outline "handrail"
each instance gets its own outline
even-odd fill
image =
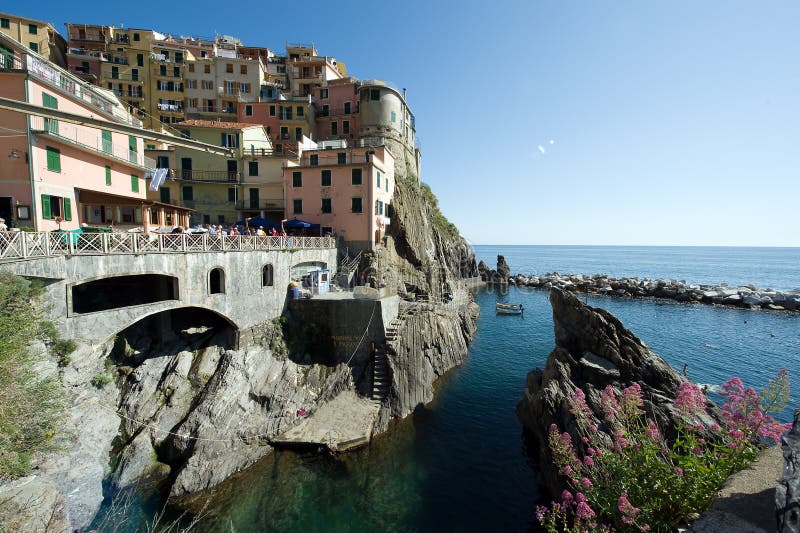
[[[117,232],[108,233],[48,232],[14,232],[0,232],[0,263],[28,259],[46,257],[88,255],[137,255],[151,253],[164,253],[256,251],[271,251],[309,249],[335,249],[335,239],[330,237],[272,236],[236,236],[204,233],[190,234],[123,233]]]

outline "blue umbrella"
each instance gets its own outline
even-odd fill
[[[242,226],[246,225],[252,227],[276,228],[280,228],[280,224],[260,217],[254,217],[249,219],[236,222],[236,225]]]

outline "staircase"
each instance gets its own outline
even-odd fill
[[[336,282],[340,288],[349,288],[354,273],[358,267],[361,259],[361,252],[352,257],[345,255],[342,259],[336,275]]]
[[[387,397],[390,387],[390,383],[388,361],[385,345],[380,345],[376,350],[373,356],[373,387],[372,400],[382,401]]]

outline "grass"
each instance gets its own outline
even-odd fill
[[[31,369],[39,360],[27,348],[34,338],[51,337],[54,328],[42,321],[35,310],[35,301],[41,292],[41,287],[22,278],[6,273],[0,273],[0,376],[0,480],[15,478],[26,474],[31,470],[32,460],[37,454],[55,450],[58,446],[57,439],[60,422],[66,416],[63,391],[57,377],[42,378]],[[65,343],[58,346],[66,356],[72,345]]]

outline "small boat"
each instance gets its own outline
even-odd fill
[[[498,302],[496,304],[496,310],[497,314],[523,315],[524,309],[523,304],[510,304]]]

